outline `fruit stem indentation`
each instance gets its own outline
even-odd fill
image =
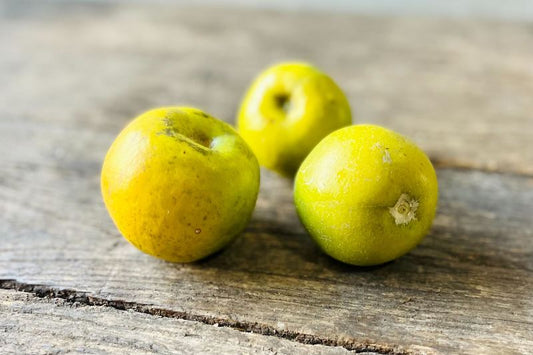
[[[289,111],[290,107],[290,96],[287,94],[279,94],[274,96],[274,99],[276,103],[276,106],[281,110],[286,113]]]
[[[162,134],[185,142],[195,149],[200,151],[207,150],[211,149],[211,145],[213,140],[204,132],[200,130],[196,130],[191,132],[183,132],[175,126],[175,122],[168,118],[165,118],[163,121],[165,128],[156,134]]]

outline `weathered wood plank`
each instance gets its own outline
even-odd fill
[[[459,166],[533,174],[533,101],[530,96],[533,91],[533,24],[410,18],[374,18],[349,15],[283,13],[251,10],[98,4],[37,3],[10,1],[0,11],[0,83],[0,120],[56,121],[82,129],[87,125],[115,132],[130,118],[153,106],[176,104],[195,105],[232,122],[239,102],[253,77],[268,64],[289,58],[298,58],[315,63],[333,76],[345,90],[353,106],[356,122],[370,122],[386,125],[412,137],[442,166]]]
[[[29,294],[8,290],[0,290],[0,348],[3,353],[20,353],[42,354],[74,352],[79,353],[101,353],[132,354],[150,353],[211,354],[328,354],[347,354],[351,352],[339,347],[330,347],[319,345],[307,345],[271,336],[266,336],[195,322],[149,315],[130,311],[122,311],[107,307],[92,307],[77,303],[72,304],[60,299],[40,299]]]
[[[194,265],[172,265],[139,253],[120,237],[104,210],[99,193],[99,168],[106,149],[126,119],[152,106],[189,102],[231,121],[242,92],[257,69],[285,57],[305,57],[330,71],[346,89],[360,120],[385,124],[415,138],[440,164],[532,173],[533,151],[529,135],[532,130],[532,68],[531,25],[415,19],[367,18],[350,16],[264,12],[104,5],[59,5],[5,2],[0,15],[0,222],[0,278],[60,289],[71,289],[94,298],[138,305],[142,310],[161,309],[180,313],[187,319],[215,319],[272,332],[312,335],[335,344],[373,344],[392,351],[486,353],[527,353],[533,346],[533,255],[531,215],[533,200],[532,177],[445,169],[439,170],[441,201],[434,229],[419,248],[397,261],[378,268],[360,269],[338,264],[320,253],[299,225],[292,205],[291,182],[264,173],[261,194],[253,221],[244,236],[220,254]]]
[[[524,353],[533,347],[533,289],[533,257],[531,214],[533,199],[533,177],[445,169],[438,171],[441,195],[439,211],[432,232],[419,248],[397,261],[375,269],[361,269],[342,265],[321,254],[306,235],[296,218],[291,199],[291,182],[265,173],[256,213],[247,233],[226,250],[205,261],[190,265],[175,265],[154,259],[135,250],[118,233],[109,219],[101,201],[98,182],[100,161],[112,134],[88,128],[82,131],[59,123],[36,124],[32,122],[0,122],[2,137],[0,151],[7,152],[0,167],[0,236],[0,279],[15,279],[21,282],[76,290],[101,299],[125,301],[184,313],[192,317],[212,317],[245,324],[260,324],[270,332],[274,330],[309,334],[343,344],[376,344],[394,350],[478,353]],[[9,149],[20,143],[25,149]],[[31,146],[23,142],[31,137]]]

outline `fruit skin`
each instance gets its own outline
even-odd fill
[[[349,264],[364,266],[381,264],[400,257],[416,246],[428,232],[434,218],[438,199],[438,185],[435,170],[424,152],[409,140],[390,130],[375,125],[356,125],[335,131],[320,142],[303,162],[295,178],[294,200],[300,219],[312,237],[324,252],[336,259]]]
[[[119,230],[128,241],[144,252],[171,262],[191,262],[205,257],[219,250],[229,243],[244,229],[250,218],[255,205],[259,187],[259,165],[250,148],[231,126],[196,109],[184,107],[165,107],[146,112],[135,119],[121,132],[112,144],[104,160],[101,176],[101,190],[106,207]]]
[[[269,68],[257,77],[244,97],[237,120],[239,131],[255,153],[261,165],[288,177],[293,177],[302,161],[318,142],[329,133],[337,129],[351,124],[351,113],[349,104],[343,92],[330,77],[307,63],[282,63]]]

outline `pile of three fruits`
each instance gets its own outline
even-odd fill
[[[242,104],[238,118],[239,135],[231,126],[197,109],[181,107],[169,107],[151,110],[134,119],[119,135],[109,149],[102,168],[101,187],[106,206],[115,224],[127,240],[146,253],[172,262],[191,262],[205,257],[223,248],[243,230],[251,217],[258,194],[260,176],[258,163],[288,177],[294,176],[294,202],[301,221],[311,236],[324,252],[342,262],[361,266],[381,264],[401,256],[416,246],[428,231],[434,218],[438,195],[436,174],[427,156],[414,143],[393,131],[373,125],[352,125],[349,105],[343,93],[331,78],[310,65],[298,63],[276,65],[262,73],[253,83]]]

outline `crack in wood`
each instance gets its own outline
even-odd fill
[[[357,353],[375,353],[393,355],[403,355],[418,354],[418,352],[404,349],[403,347],[385,344],[379,344],[349,339],[340,339],[328,338],[287,330],[280,330],[268,325],[255,322],[246,322],[165,309],[139,303],[120,300],[111,300],[91,295],[87,292],[70,289],[59,289],[44,285],[25,283],[10,279],[0,279],[0,289],[30,293],[40,298],[61,299],[71,303],[82,304],[86,306],[103,306],[125,311],[133,311],[150,315],[198,322],[208,325],[231,328],[242,332],[253,333],[268,336],[272,336],[304,344],[338,347]]]

